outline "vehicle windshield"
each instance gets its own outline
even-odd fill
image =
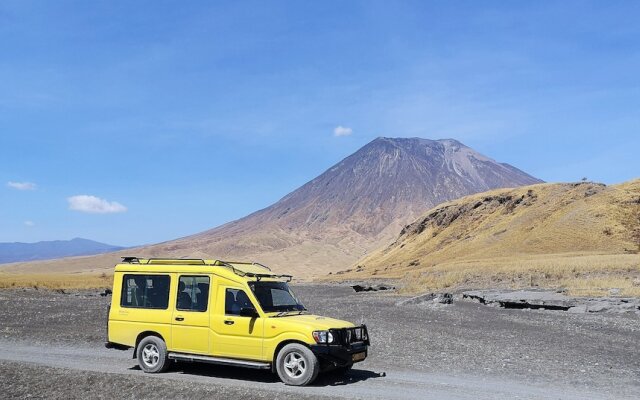
[[[270,282],[259,281],[255,282],[250,282],[249,285],[259,302],[264,312],[306,311],[306,309],[297,299],[286,282]]]

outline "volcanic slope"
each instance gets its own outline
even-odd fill
[[[377,138],[314,179],[267,208],[214,229],[191,236],[142,248],[126,250],[127,254],[160,257],[203,257],[254,260],[273,266],[275,270],[291,272],[305,278],[321,275],[344,268],[371,250],[393,239],[402,228],[426,210],[440,203],[473,193],[504,187],[515,187],[542,182],[508,164],[497,162],[452,139],[434,140],[415,138]],[[61,262],[15,265],[9,269],[27,271],[45,266],[47,270],[96,270],[111,267],[125,251],[97,257],[68,259]]]
[[[493,287],[501,283],[514,286],[561,285],[582,290],[610,287],[627,288],[630,295],[640,291],[631,289],[640,278],[640,178],[622,184],[607,186],[595,183],[538,184],[514,189],[501,189],[473,195],[442,204],[428,211],[403,229],[395,241],[372,252],[356,263],[349,272],[341,274],[345,277],[385,276],[392,277],[405,277],[417,284],[435,289],[459,285],[482,286],[484,282]]]

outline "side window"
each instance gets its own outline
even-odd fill
[[[208,306],[210,280],[208,276],[180,276],[178,285],[178,289],[176,307],[178,310],[189,311],[206,311]]]
[[[166,275],[140,275],[128,274],[123,276],[123,281],[121,297],[121,306],[135,308],[167,309],[168,307],[170,280],[170,276]]]
[[[225,295],[225,315],[240,315],[241,308],[254,307],[249,298],[243,290],[237,289],[227,288]]]

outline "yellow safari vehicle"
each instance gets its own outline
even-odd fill
[[[156,373],[165,371],[172,361],[201,362],[270,370],[277,373],[283,382],[290,385],[307,385],[315,379],[320,371],[331,370],[348,371],[354,363],[366,359],[369,342],[366,325],[357,326],[348,322],[310,314],[296,298],[288,286],[292,276],[275,274],[262,264],[195,259],[146,259],[124,256],[122,262],[115,267],[113,295],[108,317],[108,348],[125,349],[134,348],[133,354],[143,372]]]

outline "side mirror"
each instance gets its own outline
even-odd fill
[[[248,317],[253,318],[259,317],[259,315],[256,309],[252,307],[242,307],[240,311],[240,316],[244,317]]]

